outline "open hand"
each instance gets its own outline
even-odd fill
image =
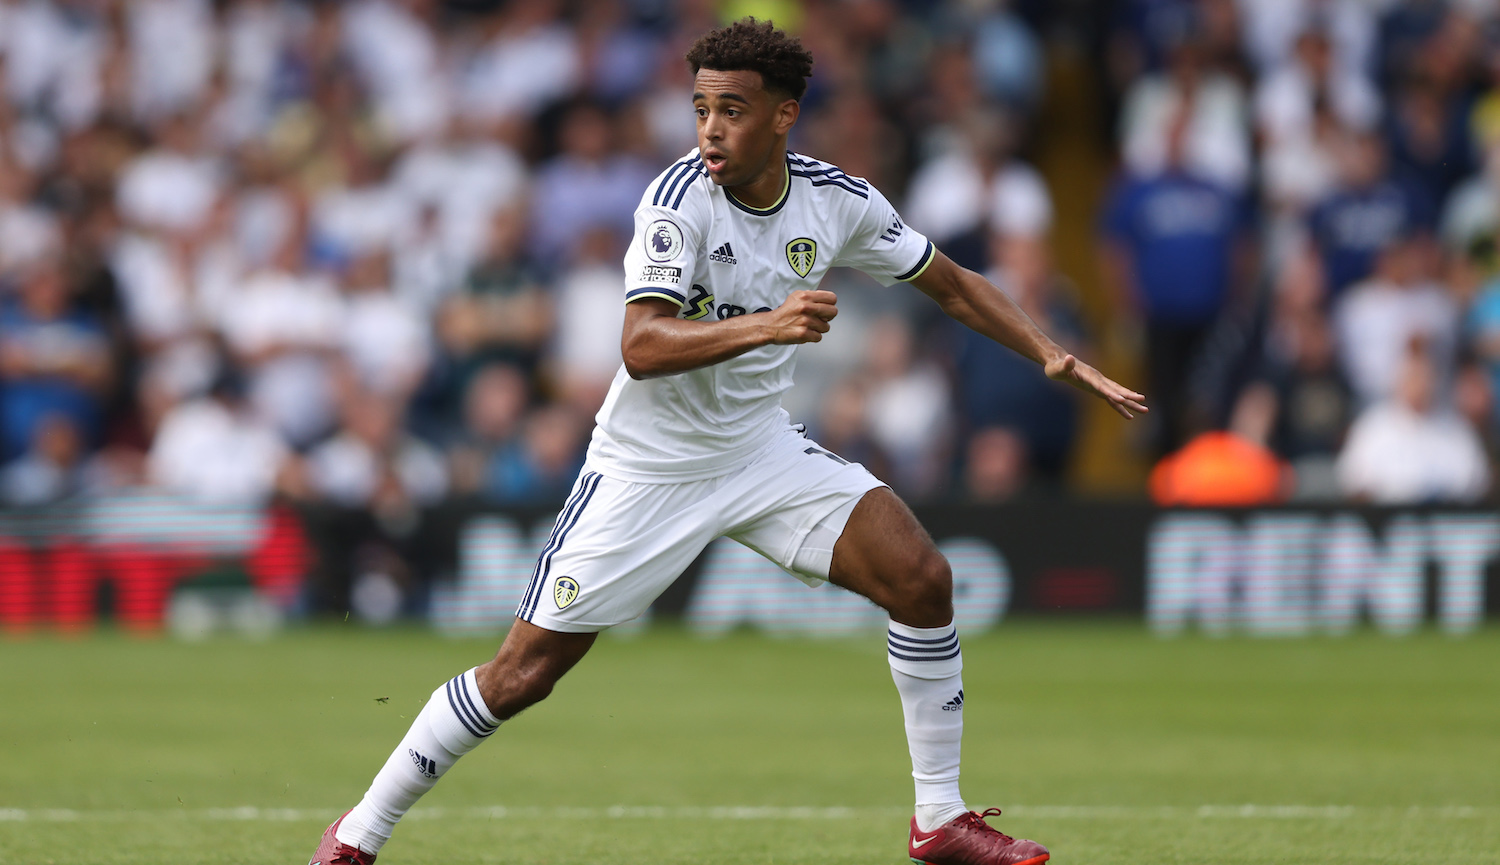
[[[1098,370],[1068,354],[1045,365],[1045,373],[1051,379],[1068,383],[1079,389],[1096,395],[1103,399],[1116,411],[1127,419],[1134,418],[1132,412],[1148,413],[1149,409],[1144,402],[1145,396],[1128,389],[1101,374]]]

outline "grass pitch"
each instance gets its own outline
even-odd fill
[[[1008,623],[991,635],[965,638],[965,793],[973,807],[1003,806],[1002,830],[1048,844],[1056,863],[1500,863],[1500,629],[1459,641],[1428,634],[1397,641],[1366,634],[1339,641],[1156,640],[1134,625]],[[460,764],[425,798],[380,856],[382,863],[715,863],[902,864],[910,789],[900,713],[879,634],[858,640],[796,641],[737,635],[711,643],[659,629],[633,639],[606,637],[548,701],[509,724]],[[354,803],[434,686],[491,653],[492,643],[446,641],[422,632],[374,632],[348,626],[293,632],[261,645],[227,638],[193,646],[115,636],[0,642],[0,863],[305,863],[326,822]]]

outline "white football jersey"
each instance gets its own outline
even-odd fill
[[[696,148],[649,185],[635,214],[635,233],[625,257],[625,302],[657,297],[680,305],[680,318],[716,320],[775,309],[795,290],[816,288],[829,267],[854,267],[887,284],[913,279],[924,271],[936,254],[931,242],[903,222],[883,195],[863,179],[847,175],[835,166],[793,153],[787,154],[787,185],[779,202],[762,210],[741,203],[710,179]],[[630,482],[671,483],[705,479],[737,470],[791,423],[780,398],[792,384],[797,346],[767,345],[705,368],[648,380],[632,380],[622,366],[601,409],[589,451],[589,462],[598,472]]]

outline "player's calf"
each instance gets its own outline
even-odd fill
[[[498,718],[505,721],[549,696],[556,684],[589,650],[598,634],[590,633],[561,633],[544,629],[517,619],[494,659],[476,669],[476,683],[488,708]]]

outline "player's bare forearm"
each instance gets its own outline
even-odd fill
[[[837,313],[834,293],[823,291],[799,291],[794,293],[776,310],[732,317],[722,321],[706,322],[677,318],[677,307],[668,301],[648,298],[628,304],[621,345],[624,363],[628,374],[636,380],[671,375],[720,363],[765,345],[816,342],[829,330],[829,322]]]
[[[1126,418],[1133,417],[1133,412],[1147,412],[1143,395],[1130,390],[1109,379],[1087,364],[1080,362],[1045,334],[1013,300],[982,276],[959,266],[939,251],[934,261],[913,283],[936,301],[946,314],[979,333],[1042,365],[1048,377],[1065,382],[1106,400],[1112,408]]]
[[[1066,355],[1066,351],[1043,332],[1009,296],[978,274],[959,266],[941,252],[937,252],[935,259],[923,274],[913,281],[914,285],[937,302],[945,314],[981,334],[1044,366]]]

